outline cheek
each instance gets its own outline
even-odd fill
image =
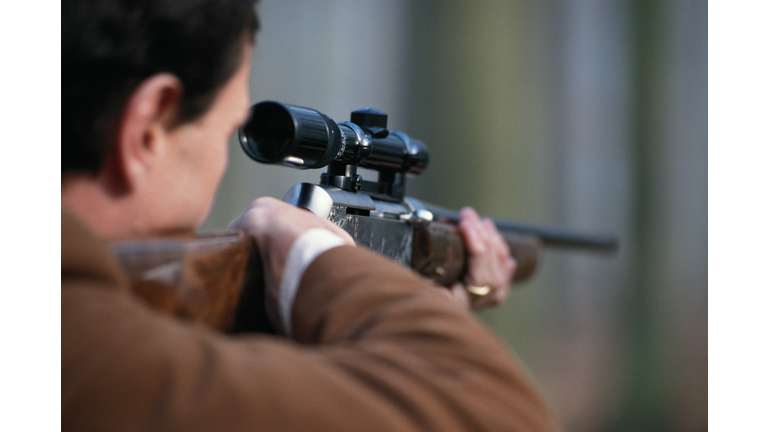
[[[221,180],[226,170],[228,162],[228,156],[229,146],[228,137],[226,137],[221,141],[217,142],[214,148],[214,155],[212,155],[212,164],[215,164],[215,169],[214,176],[215,174],[216,187],[218,184]]]
[[[209,141],[209,146],[198,161],[199,163],[195,172],[196,179],[192,180],[191,189],[193,190],[190,205],[190,215],[194,215],[195,219],[193,223],[195,227],[199,227],[205,220],[210,212],[216,197],[218,189],[226,169],[228,154],[228,146],[219,144],[218,142]]]
[[[198,206],[209,207],[215,199],[215,195],[226,169],[228,158],[228,137],[222,138],[222,133],[209,133],[202,136],[198,136],[199,142],[199,146],[194,157],[194,163],[190,164],[190,186],[194,191],[194,199]]]
[[[211,186],[215,187],[221,179],[226,169],[228,158],[228,147],[229,149],[228,137],[223,133],[219,132],[214,134],[207,134],[206,138],[203,144],[204,146],[197,159],[197,167],[201,175],[201,179],[211,183],[217,183]]]
[[[223,138],[219,137],[217,141],[211,141],[209,150],[204,162],[206,164],[203,169],[205,173],[205,178],[200,180],[205,183],[199,185],[202,193],[207,199],[209,208],[214,201],[218,191],[227,167],[228,159],[229,146],[227,137]]]

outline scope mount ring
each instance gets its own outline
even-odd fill
[[[369,156],[372,150],[372,143],[369,137],[365,133],[360,126],[351,122],[339,122],[338,126],[345,126],[352,130],[356,137],[354,145],[354,152],[353,161],[349,164],[353,165],[357,165],[368,156]],[[340,157],[347,147],[347,137],[342,130],[342,135],[344,135],[342,148],[340,150]]]

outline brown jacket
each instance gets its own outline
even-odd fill
[[[62,215],[62,430],[263,431],[409,431],[413,430],[524,431],[557,430],[550,415],[521,370],[497,340],[473,316],[452,303],[429,282],[396,265],[361,249],[343,246],[326,252],[310,265],[303,277],[292,312],[295,340],[259,334],[231,336],[177,321],[152,310],[130,292],[127,282],[105,244],[75,220]]]

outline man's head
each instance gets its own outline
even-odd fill
[[[72,171],[98,172],[110,151],[123,106],[131,93],[141,81],[157,73],[167,72],[177,76],[184,86],[177,119],[181,123],[195,119],[210,107],[217,92],[236,71],[242,60],[244,37],[252,41],[258,25],[252,0],[64,0],[62,7],[62,174]]]
[[[114,238],[145,235],[171,230],[195,228],[205,220],[226,164],[227,138],[245,120],[248,110],[248,75],[253,37],[257,24],[252,0],[157,0],[135,1],[107,0],[68,0],[63,3],[62,59],[62,205],[77,215],[100,234]]]

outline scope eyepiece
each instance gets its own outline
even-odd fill
[[[335,160],[341,145],[341,134],[335,122],[316,110],[268,101],[256,104],[251,108],[250,117],[246,124],[239,132],[240,143],[246,154],[258,162],[270,164],[281,164],[297,168],[320,168]]]
[[[239,130],[239,141],[246,154],[258,162],[270,164],[279,164],[300,169],[321,168],[335,161],[380,171],[420,174],[425,169],[428,162],[428,150],[422,142],[411,139],[402,132],[386,133],[386,114],[373,110],[379,116],[384,116],[375,125],[357,124],[353,113],[353,122],[337,123],[327,116],[313,109],[295,106],[272,101],[256,103],[252,108],[248,122]]]

